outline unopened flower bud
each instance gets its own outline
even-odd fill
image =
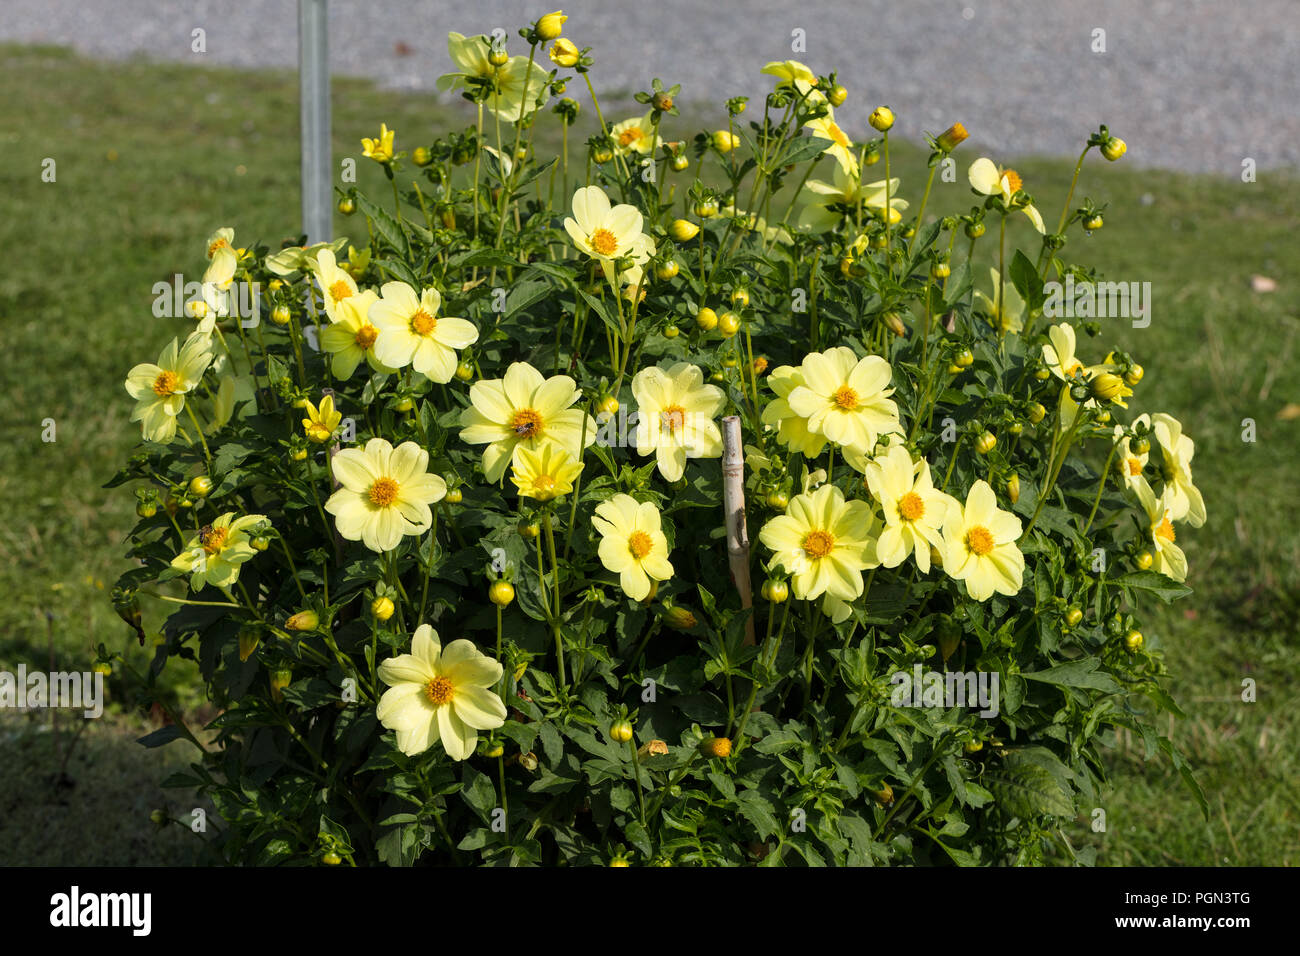
[[[309,609],[295,614],[286,621],[285,628],[292,631],[304,631],[313,630],[317,628],[319,624],[319,616],[315,611]]]
[[[731,755],[732,745],[730,738],[711,737],[702,741],[700,747],[702,754],[707,757],[723,759]]]
[[[539,39],[543,41],[548,41],[559,37],[563,28],[563,24],[569,19],[560,10],[544,16],[537,21],[536,32]]]
[[[937,137],[936,141],[939,148],[945,152],[950,152],[954,149],[968,137],[968,133],[962,123],[955,123]]]
[[[870,125],[878,131],[883,132],[887,131],[894,125],[895,119],[893,112],[888,106],[879,106],[870,114],[869,121]]]
[[[675,219],[669,227],[669,233],[673,239],[679,242],[686,242],[694,239],[699,232],[699,226],[685,219]]]
[[[393,601],[386,596],[379,596],[372,601],[371,606],[371,611],[375,618],[381,622],[385,622],[389,620],[395,612],[395,605]]]

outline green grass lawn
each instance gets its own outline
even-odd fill
[[[88,669],[97,642],[128,651],[130,666],[145,669],[152,649],[139,647],[108,604],[135,502],[127,489],[100,490],[140,435],[121,381],[132,364],[151,360],[179,326],[151,314],[154,282],[201,274],[204,240],[217,226],[234,225],[240,246],[260,239],[275,248],[298,224],[297,76],[147,64],[98,64],[57,49],[0,47],[7,102],[0,120],[0,242],[8,266],[0,271],[0,326],[8,352],[0,374],[0,494],[7,507],[0,528],[0,669],[56,661],[57,669]],[[1097,847],[1100,864],[1292,864],[1300,861],[1300,693],[1294,684],[1300,587],[1300,498],[1294,492],[1300,422],[1287,408],[1297,395],[1300,185],[1295,175],[1263,171],[1255,183],[1146,171],[1094,157],[1086,164],[1076,196],[1109,203],[1105,227],[1087,239],[1076,231],[1069,251],[1115,280],[1152,282],[1152,323],[1145,330],[1111,319],[1087,354],[1121,343],[1147,368],[1132,408],[1174,413],[1197,442],[1196,475],[1211,515],[1205,528],[1179,531],[1191,564],[1192,599],[1150,613],[1143,631],[1166,658],[1176,696],[1189,716],[1168,731],[1192,759],[1213,811],[1208,822],[1164,764],[1142,760],[1140,744],[1119,739],[1111,760],[1106,834],[1093,833],[1081,816],[1075,843]],[[0,716],[0,846],[11,846],[7,863],[144,863],[186,860],[195,838],[175,827],[157,834],[148,818],[154,806],[181,812],[184,797],[157,784],[186,755],[183,743],[147,752],[132,742],[149,729],[113,680],[119,705],[78,742],[62,779],[55,739],[33,717]],[[334,89],[335,161],[360,155],[358,139],[387,122],[407,150],[465,118],[423,96],[386,93],[359,81],[337,80]],[[1051,226],[1056,222],[1074,164],[1069,161],[998,156],[1023,174]],[[963,169],[977,154],[958,149],[958,183],[937,183],[929,207],[935,213],[964,211],[972,204]],[[896,149],[893,164],[907,198],[918,201],[925,167],[918,149]],[[198,684],[184,673],[170,677],[162,695],[200,724]],[[387,187],[373,164],[361,163],[361,187],[385,196]],[[59,827],[18,810],[43,803],[62,807]],[[1253,273],[1275,279],[1277,292],[1253,292]],[[146,629],[157,630],[165,610],[146,605]],[[1239,699],[1247,676],[1258,684],[1256,704]],[[681,118],[667,138],[689,138],[696,128]],[[42,442],[43,420],[54,419],[58,440]],[[56,161],[56,182],[41,181],[45,158]],[[1253,420],[1257,441],[1241,440],[1245,419]],[[1028,225],[1015,223],[1016,239],[1029,244]],[[1115,130],[1135,143],[1141,131]]]

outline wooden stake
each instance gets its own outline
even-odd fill
[[[722,459],[724,516],[730,569],[733,582],[739,592],[742,608],[752,608],[752,586],[750,574],[750,550],[745,513],[743,447],[739,416],[726,416],[722,420],[723,455]],[[746,622],[745,645],[752,645],[756,643],[752,613]]]

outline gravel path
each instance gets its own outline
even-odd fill
[[[836,68],[852,96],[842,115],[849,132],[862,132],[870,107],[888,102],[900,117],[897,133],[915,138],[959,120],[972,132],[972,144],[1000,158],[1030,153],[1076,155],[1089,131],[1104,121],[1130,144],[1129,160],[1141,165],[1238,175],[1247,156],[1261,167],[1300,166],[1300,7],[1295,0],[790,0],[533,0],[331,0],[331,56],[335,72],[372,77],[390,87],[427,90],[449,65],[444,36],[452,28],[469,34],[504,27],[519,50],[518,27],[561,3],[570,17],[567,35],[595,48],[597,89],[631,91],[647,87],[651,76],[684,84],[683,99],[719,102],[731,94],[761,95],[768,85],[756,71],[767,60],[794,57],[825,73]],[[59,43],[100,58],[143,56],[235,66],[286,66],[296,62],[296,3],[286,0],[4,0],[0,41]],[[206,29],[207,53],[191,53],[191,30]],[[806,33],[806,52],[790,52],[795,28]],[[1094,30],[1104,30],[1106,53],[1093,52]]]

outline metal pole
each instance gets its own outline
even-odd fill
[[[299,0],[300,115],[301,119],[301,185],[302,227],[310,244],[332,239],[331,147],[330,84],[328,50],[327,0]]]

